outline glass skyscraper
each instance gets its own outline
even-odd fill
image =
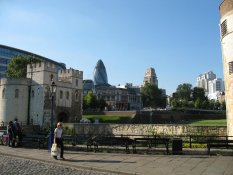
[[[46,61],[54,63],[57,67],[58,71],[60,69],[65,69],[66,67],[64,63],[59,63],[45,57],[43,57],[39,55],[22,50],[7,46],[3,45],[0,45],[0,78],[2,78],[6,77],[6,72],[9,62],[10,64],[10,59],[14,56],[31,56],[40,59],[42,61]]]
[[[104,64],[100,58],[97,63],[94,70],[94,85],[97,86],[109,86],[108,81],[107,73],[105,68]]]

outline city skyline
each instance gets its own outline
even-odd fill
[[[26,0],[22,2],[18,0],[8,1],[0,1],[0,19],[1,25],[0,32],[1,44],[31,52],[66,64],[68,69],[70,67],[80,70],[84,72],[84,79],[93,79],[93,73],[95,65],[100,58],[103,61],[107,71],[109,84],[114,85],[129,83],[133,83],[133,85],[142,85],[144,76],[147,69],[151,67],[155,69],[155,72],[158,79],[158,87],[166,90],[168,95],[171,95],[176,89],[179,84],[186,83],[190,83],[195,87],[196,79],[199,75],[212,70],[217,76],[217,78],[223,78],[222,62],[219,25],[220,21],[219,12],[219,7],[221,0],[215,1],[210,1],[194,0],[188,1],[184,0],[156,1],[151,0],[145,1],[136,0],[116,1],[110,1],[104,0],[96,1],[90,0],[86,1],[72,0],[68,3],[63,0],[58,2],[54,0],[48,1],[42,0],[38,2]]]

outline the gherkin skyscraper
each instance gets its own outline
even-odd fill
[[[94,85],[97,86],[109,86],[108,81],[108,79],[106,69],[104,65],[104,64],[100,58],[97,63],[94,70]]]

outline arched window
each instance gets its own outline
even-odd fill
[[[15,89],[15,98],[18,98],[19,96],[19,89]]]
[[[4,100],[5,96],[5,87],[2,91],[2,97]]]
[[[64,98],[63,97],[63,91],[60,91],[60,99]]]
[[[33,98],[35,96],[35,92],[36,91],[32,90],[31,95]]]
[[[75,101],[78,101],[78,96],[79,98],[78,91],[79,90],[76,90],[75,93]]]
[[[54,81],[53,80],[54,77],[52,73],[50,76],[50,81]]]

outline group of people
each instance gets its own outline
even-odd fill
[[[22,129],[19,123],[18,124],[18,120],[17,118],[13,121],[15,122],[11,121],[9,122],[7,130],[8,130],[8,137],[9,135],[8,146],[11,147],[19,146],[21,145],[22,137]]]
[[[22,129],[19,123],[18,122],[17,117],[14,121],[10,121],[8,125],[8,131],[9,139],[8,146],[11,147],[20,146],[22,142]],[[54,131],[54,138],[53,143],[57,144],[57,145],[60,149],[60,159],[64,160],[63,153],[64,155],[64,147],[63,140],[62,135],[63,137],[63,132],[62,123],[58,121],[57,126]],[[57,156],[54,156],[55,159],[57,159]]]

